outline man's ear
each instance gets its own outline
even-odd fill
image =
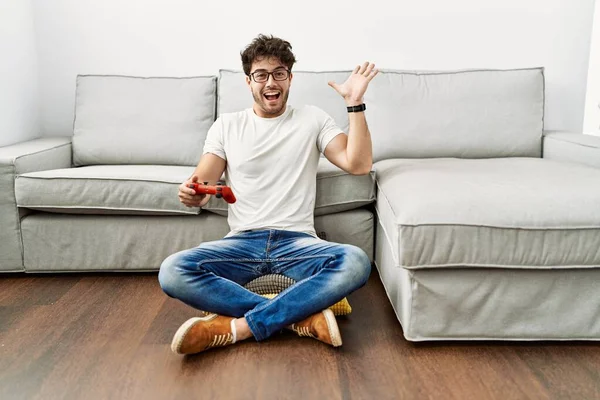
[[[249,87],[250,87],[251,83],[250,77],[247,75],[246,76],[246,82]]]
[[[290,70],[289,79],[289,80],[290,86],[292,81],[293,75],[293,74]]]

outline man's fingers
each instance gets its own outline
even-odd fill
[[[373,70],[375,66],[375,64],[366,62],[368,65],[367,66],[363,74],[363,75],[367,76],[371,75],[370,74]]]
[[[193,190],[195,189],[189,188],[187,185],[187,181],[179,186],[179,191],[180,193],[184,193],[192,195],[196,194],[197,193]]]
[[[192,195],[182,192],[180,193],[179,194],[179,198],[182,199],[191,200],[193,198]]]
[[[358,73],[360,74],[364,74],[367,69],[369,65],[369,62],[365,62],[365,63],[361,65],[359,70]]]
[[[199,207],[202,202],[206,196],[205,194],[196,193],[195,190],[187,186],[190,182],[193,183],[198,181],[198,177],[194,176],[189,180],[183,183],[179,186],[179,191],[178,196],[181,203],[188,207]]]
[[[192,199],[180,198],[180,202],[188,207],[199,207],[201,203],[201,200],[196,199]]]
[[[353,71],[353,74],[357,74],[358,73],[360,69],[360,65],[359,65],[355,67]]]
[[[373,69],[368,76],[368,80],[370,81],[378,74],[379,70],[377,69]]]

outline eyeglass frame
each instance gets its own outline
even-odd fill
[[[261,69],[253,72],[248,75],[254,82],[259,83],[264,83],[268,81],[270,76],[272,76],[274,81],[284,81],[290,78],[291,72],[290,70],[286,68],[281,66],[270,72]],[[255,77],[254,75],[259,72],[268,74],[266,80],[258,82]],[[275,78],[274,73],[284,70],[287,74],[286,78],[284,79],[279,80]]]

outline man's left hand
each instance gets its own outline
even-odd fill
[[[341,85],[338,84],[332,81],[328,82],[329,86],[336,90],[344,99],[348,106],[353,106],[363,104],[363,96],[367,89],[369,82],[376,76],[379,71],[375,68],[375,64],[366,61],[364,64],[356,67],[346,81]]]

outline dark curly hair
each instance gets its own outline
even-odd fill
[[[257,60],[266,57],[276,57],[291,71],[292,67],[296,61],[295,57],[291,50],[292,46],[289,42],[276,37],[261,34],[256,38],[241,52],[241,56],[244,73],[248,76],[251,71],[252,63]]]

